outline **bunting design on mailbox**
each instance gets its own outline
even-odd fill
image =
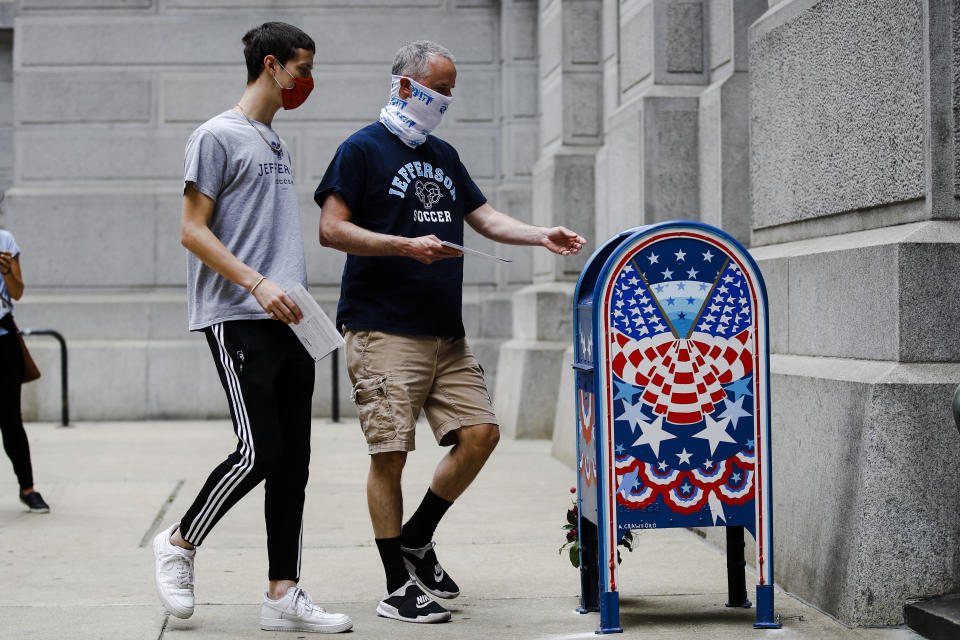
[[[692,236],[671,237],[638,247],[610,278],[609,332],[613,395],[611,409],[617,445],[615,452],[617,503],[631,510],[645,509],[659,502],[675,514],[695,514],[708,506],[712,524],[731,524],[725,506],[746,505],[754,496],[755,434],[753,395],[755,309],[750,285],[738,265],[711,242]]]

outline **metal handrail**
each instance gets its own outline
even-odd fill
[[[60,333],[52,329],[22,329],[18,332],[23,336],[42,335],[47,335],[52,336],[57,339],[60,345],[61,385],[61,426],[65,427],[69,426],[68,376],[68,365],[66,341]]]
[[[339,377],[338,372],[339,368],[338,363],[340,350],[336,349],[331,355],[331,406],[332,422],[336,423],[339,422]]]

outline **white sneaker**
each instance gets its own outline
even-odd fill
[[[168,529],[158,534],[153,541],[153,547],[155,558],[155,576],[159,597],[167,611],[178,618],[189,618],[194,612],[194,558],[196,551],[182,548],[171,543],[169,539],[180,523],[175,523]]]
[[[300,631],[324,633],[336,633],[346,631],[352,628],[353,622],[346,614],[328,613],[322,608],[316,605],[305,591],[298,587],[290,587],[282,598],[275,600],[270,599],[267,593],[264,593],[261,609],[260,625],[262,630],[277,631]]]

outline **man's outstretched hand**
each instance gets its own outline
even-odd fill
[[[540,244],[552,252],[564,256],[576,255],[586,243],[586,239],[574,232],[562,226],[548,228]]]

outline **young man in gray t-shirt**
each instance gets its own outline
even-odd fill
[[[308,474],[314,363],[287,324],[300,322],[302,312],[284,291],[298,284],[307,285],[299,212],[289,149],[269,125],[278,110],[299,107],[311,91],[315,43],[304,31],[284,23],[270,22],[250,30],[243,39],[249,82],[237,106],[203,123],[188,140],[185,157],[182,241],[188,252],[189,329],[205,334],[227,396],[238,442],[236,450],[214,469],[182,519],[155,537],[156,579],[161,601],[172,615],[185,619],[194,613],[193,563],[196,550],[223,515],[246,493],[265,480],[265,511],[270,581],[261,605],[261,629],[330,632],[346,631],[353,626],[349,616],[324,612],[299,586],[304,495]]]

